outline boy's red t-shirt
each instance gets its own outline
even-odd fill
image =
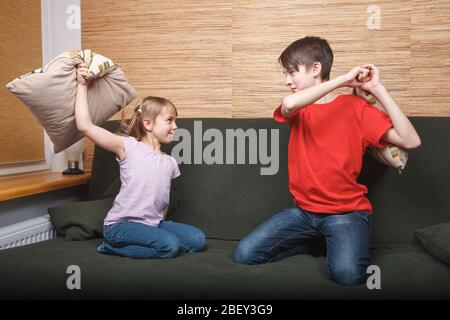
[[[288,118],[281,115],[281,104],[272,115],[277,122],[289,122],[291,131],[288,149],[288,159],[289,189],[294,198],[295,204],[301,208],[315,213],[334,214],[355,211],[363,211],[372,214],[372,206],[365,195],[368,191],[367,187],[356,182],[361,170],[364,152],[367,146],[372,146],[380,148],[388,146],[385,142],[380,140],[386,131],[393,126],[389,116],[369,103],[363,98],[348,94],[336,96],[333,101],[323,104],[312,104],[298,110],[296,114]]]

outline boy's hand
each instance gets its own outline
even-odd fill
[[[353,87],[359,87],[363,85],[369,73],[369,68],[361,66],[356,66],[358,67],[355,67],[349,72],[343,76],[344,78],[344,82],[342,86],[355,88]]]
[[[85,64],[83,63],[81,63],[76,66],[77,68],[77,84],[80,85],[84,86],[87,85],[87,80],[85,79],[89,76],[88,69],[87,69]]]
[[[368,91],[372,93],[375,88],[380,86],[381,85],[380,78],[380,74],[379,69],[372,64],[365,64],[361,66],[361,67],[369,69],[369,73],[367,77],[363,79],[363,83],[361,86],[362,90]]]

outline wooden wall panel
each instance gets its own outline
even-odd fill
[[[182,118],[194,115],[208,117],[231,117],[232,48],[231,43],[231,4],[221,0],[181,1],[133,1],[133,6],[127,1],[90,0],[82,2],[82,45],[109,57],[121,65],[130,81],[137,89],[141,95],[156,95],[169,98],[178,108]]]
[[[386,86],[400,104],[406,104],[408,98],[410,42],[410,1],[378,1],[377,4],[381,7],[382,25],[381,30],[368,30],[366,21],[369,15],[365,10],[374,2],[368,1],[325,1],[318,2],[276,1],[268,5],[266,1],[233,1],[233,117],[270,117],[274,108],[289,91],[285,88],[284,81],[277,60],[282,51],[292,42],[307,35],[315,35],[327,39],[334,52],[334,64],[332,69],[331,78],[337,77],[357,65],[369,62],[379,66]],[[411,111],[405,106],[405,113]]]
[[[0,137],[0,165],[4,166],[13,162],[15,167],[20,163],[26,162],[45,161],[44,148],[44,130],[25,105],[5,88],[6,84],[19,76],[42,66],[41,14],[40,1],[30,0],[22,0],[18,1],[0,1],[0,28],[1,32],[0,39],[0,83],[3,87],[0,91],[0,111],[2,115],[0,123],[1,132]]]
[[[114,58],[124,68],[130,80],[142,94],[155,94],[171,98],[179,108],[181,117],[269,117],[275,104],[287,93],[277,59],[282,50],[291,42],[306,35],[318,35],[327,39],[333,48],[335,56],[332,78],[344,73],[357,64],[370,62],[380,66],[383,81],[406,114],[450,116],[449,90],[434,79],[449,79],[448,53],[450,48],[450,3],[446,1],[371,1],[325,0],[320,2],[285,0],[269,2],[262,0],[240,1],[134,1],[131,7],[128,2],[102,0],[98,1],[86,0],[82,2],[82,45]],[[369,30],[367,26],[368,7],[374,4],[380,7],[381,30]]]
[[[272,1],[258,0],[240,1],[236,0],[150,1],[139,0],[131,2],[115,0],[82,0],[82,43],[84,48],[90,48],[113,59],[123,67],[130,81],[143,96],[149,94],[167,97],[177,105],[180,117],[219,118],[240,118],[271,117],[274,107],[288,94],[277,59],[285,47],[295,40],[308,35],[321,36],[329,41],[335,57],[331,78],[337,77],[356,65],[368,62],[376,64],[380,68],[382,81],[406,115],[425,116],[450,116],[450,89],[446,84],[450,78],[450,19],[450,1],[400,0],[361,1],[339,0],[305,1],[283,0]],[[370,15],[367,10],[372,4],[380,7],[381,25],[380,30],[368,30],[367,21]]]
[[[430,1],[416,0],[413,7],[411,24],[412,28],[411,43],[411,84],[410,88],[411,110],[411,114],[418,115],[441,116],[450,116],[450,88],[448,84],[450,83],[450,1]]]

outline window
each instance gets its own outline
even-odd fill
[[[41,6],[40,1],[31,0],[15,1],[0,1],[0,22],[1,34],[0,49],[2,53],[0,57],[0,81],[3,88],[0,93],[0,111],[2,115],[0,125],[0,174],[10,173],[15,168],[19,171],[29,171],[38,168],[42,169],[49,168],[45,158],[44,131],[42,127],[25,105],[5,88],[6,84],[20,75],[42,66]]]

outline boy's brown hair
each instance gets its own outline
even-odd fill
[[[320,62],[322,67],[320,74],[322,81],[329,81],[331,69],[333,62],[333,52],[329,44],[326,40],[319,37],[308,36],[292,42],[282,53],[278,59],[279,63],[287,70],[294,70],[298,71],[298,65],[304,65],[307,72],[310,70],[314,62]]]

